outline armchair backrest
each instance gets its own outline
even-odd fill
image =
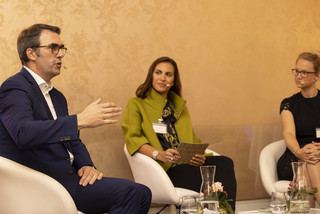
[[[277,163],[279,159],[284,152],[286,148],[286,144],[284,140],[281,140],[271,143],[263,148],[260,154],[259,162],[260,168],[260,173],[262,181],[262,183],[266,191],[270,196],[273,191],[275,191],[274,184],[278,181],[277,168]]]
[[[23,213],[24,214],[59,214],[64,213],[73,214],[77,214],[78,212],[73,200],[65,188],[58,182],[54,179],[42,173],[22,165],[18,163],[3,157],[0,157],[0,181],[1,185],[0,192],[0,201],[1,213],[19,214]]]

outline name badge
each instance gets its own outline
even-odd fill
[[[162,134],[166,134],[167,132],[167,125],[165,124],[155,123],[151,124],[153,125],[153,128],[156,133]]]
[[[320,138],[320,127],[319,127],[317,128],[316,129],[316,138]]]

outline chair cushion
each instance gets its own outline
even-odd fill
[[[181,188],[175,187],[175,189],[177,193],[180,197],[181,198],[185,196],[190,196],[199,197],[199,192],[195,192],[195,191],[183,188]]]

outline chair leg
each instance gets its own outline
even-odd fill
[[[180,205],[176,205],[176,214],[180,214]]]
[[[166,204],[161,210],[156,213],[156,214],[160,214],[165,208],[169,206],[169,204]]]

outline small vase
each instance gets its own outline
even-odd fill
[[[308,199],[307,188],[307,184],[305,175],[306,169],[306,163],[304,162],[292,162],[293,175],[293,179],[291,183],[289,188],[290,204],[290,213],[295,213],[293,214],[300,213],[309,213],[310,209],[310,204]]]
[[[219,214],[228,214],[228,212],[226,208],[222,206],[220,206],[219,209]]]
[[[216,166],[212,165],[214,166],[200,166],[201,175],[202,177],[202,181],[199,200],[201,206],[200,208],[200,212],[198,213],[209,214],[218,214],[219,212],[219,207],[218,194],[216,190],[215,185],[214,179]]]

